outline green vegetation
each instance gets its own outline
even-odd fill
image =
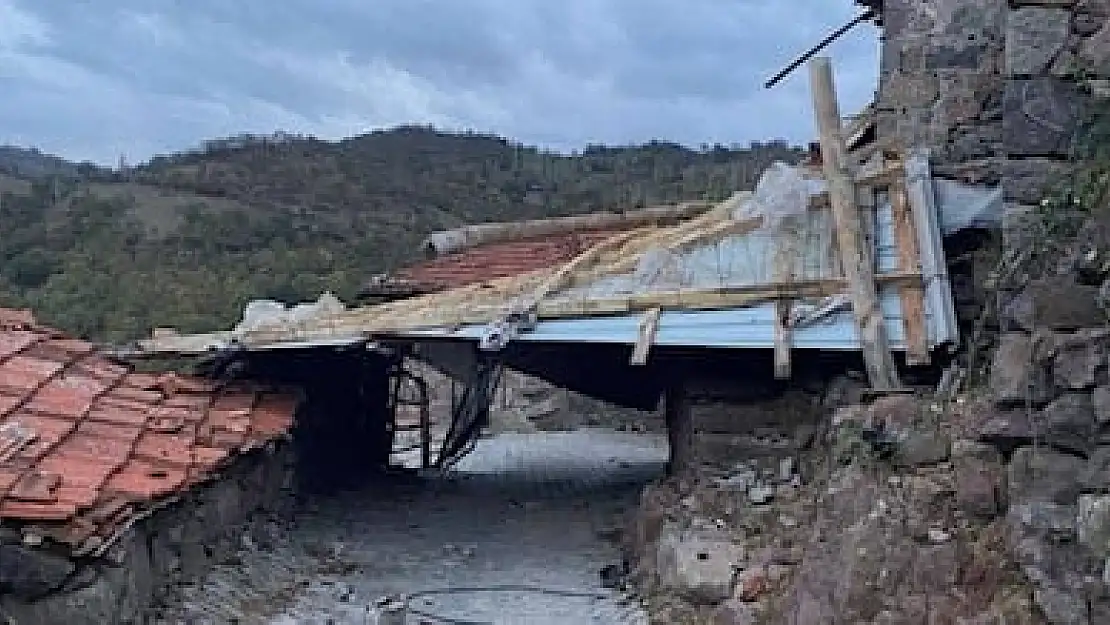
[[[738,149],[717,146],[694,150],[660,142],[634,147],[592,147],[575,156],[554,155],[485,135],[440,133],[428,128],[405,127],[335,142],[288,136],[236,138],[208,143],[203,151],[163,157],[128,172],[108,171],[85,164],[66,168],[51,160],[48,168],[20,161],[10,150],[0,162],[0,305],[32,307],[40,320],[89,338],[119,342],[147,335],[153,326],[172,326],[188,332],[223,328],[235,322],[247,300],[264,297],[290,302],[313,298],[329,289],[348,302],[369,275],[393,269],[417,258],[419,241],[431,231],[475,222],[529,219],[703,198],[720,199],[737,189],[751,188],[765,167],[776,159],[797,160],[801,152],[779,141]]]

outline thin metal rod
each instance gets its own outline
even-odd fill
[[[876,16],[874,10],[867,10],[829,35],[815,46],[799,57],[770,79],[763,85],[767,89],[772,88],[799,67],[808,61],[819,52],[859,24]]]

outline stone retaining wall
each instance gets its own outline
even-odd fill
[[[0,617],[19,625],[91,625],[141,623],[148,612],[175,586],[195,578],[237,551],[245,525],[258,513],[279,508],[286,503],[286,494],[293,485],[293,453],[287,441],[276,441],[240,458],[225,474],[198,491],[184,495],[132,526],[100,559],[78,563],[62,553],[54,553],[29,527],[22,530],[0,529]]]
[[[901,145],[922,145],[933,149],[935,174],[971,182],[1003,184],[1007,200],[1022,204],[1038,204],[1044,186],[1061,173],[1089,97],[1087,87],[1099,92],[1110,73],[1110,0],[886,0],[883,13],[884,29],[878,102],[878,136]]]
[[[1011,546],[1017,562],[1035,588],[1035,600],[1051,623],[1110,623],[1110,381],[1107,364],[1110,353],[1110,330],[1103,328],[1065,332],[1011,333],[1003,335],[991,366],[989,407],[978,406],[967,411],[963,420],[972,435],[996,448],[1006,463],[997,466],[1004,468],[1008,506],[1006,516],[1012,529]]]

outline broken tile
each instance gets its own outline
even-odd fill
[[[198,446],[193,448],[192,453],[193,453],[192,460],[193,464],[205,469],[211,469],[229,457],[229,452],[227,448],[215,447]]]
[[[0,392],[0,417],[7,415],[12,410],[22,404],[24,398],[21,396],[14,396]]]
[[[40,340],[40,336],[34,332],[18,331],[4,332],[0,334],[0,359],[11,357],[23,351]]]
[[[137,425],[107,422],[96,420],[85,419],[80,422],[77,428],[76,434],[108,439],[112,439],[132,443],[139,437],[143,430],[141,424]]]
[[[249,393],[235,392],[229,389],[229,391],[216,397],[212,404],[212,411],[228,412],[241,411],[251,411],[254,407],[256,398],[254,393]]]
[[[55,473],[50,473],[36,470],[26,473],[11,486],[6,498],[24,502],[49,503],[57,500],[56,492],[61,483],[61,476]]]
[[[16,391],[30,391],[36,389],[64,367],[60,363],[24,356],[15,356],[0,364],[0,388]]]
[[[156,461],[184,467],[190,466],[192,460],[192,449],[194,442],[194,437],[175,434],[164,434],[148,431],[139,436],[135,449],[135,456],[142,459]]]
[[[148,500],[175,492],[184,484],[187,474],[186,469],[182,467],[157,464],[140,460],[133,460],[111,478],[105,486],[105,491],[116,494],[128,495],[143,500]]]
[[[51,453],[51,458],[63,459],[67,461],[91,461],[111,467],[117,467],[124,463],[132,453],[132,441],[110,438],[99,437],[87,434],[75,433],[57,446]],[[48,461],[44,461],[41,466],[45,466]],[[59,471],[67,474],[69,472]]]
[[[130,409],[115,409],[108,407],[93,407],[87,414],[83,421],[99,422],[124,426],[144,427],[149,419],[149,414],[145,411],[138,411]]]
[[[151,404],[157,403],[163,399],[162,393],[130,386],[118,386],[113,389],[112,394],[115,398],[124,399]]]
[[[26,521],[60,521],[69,519],[75,515],[78,507],[68,502],[42,503],[27,502],[10,499],[0,501],[0,519],[18,519]]]

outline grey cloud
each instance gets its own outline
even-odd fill
[[[379,0],[239,0],[88,0],[60,3],[29,0],[0,0],[0,81],[4,82],[5,99],[0,99],[0,142],[28,143],[72,157],[112,162],[122,150],[134,160],[157,152],[191,147],[206,138],[243,131],[291,130],[334,138],[407,121],[490,131],[559,149],[577,149],[589,142],[626,143],[661,138],[692,144],[785,138],[803,142],[813,134],[805,71],[770,92],[761,88],[765,78],[853,14],[852,2],[731,0]],[[877,73],[877,33],[867,26],[832,48],[846,113],[869,100]]]

